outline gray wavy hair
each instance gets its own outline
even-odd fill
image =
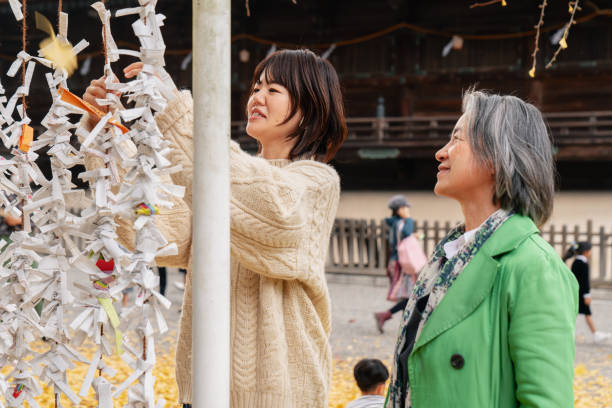
[[[475,156],[481,163],[494,169],[496,182],[493,201],[504,209],[511,210],[529,217],[539,226],[545,223],[552,213],[555,187],[555,167],[551,138],[541,113],[536,107],[513,96],[503,96],[470,89],[463,94],[463,111],[466,116],[470,143]]]

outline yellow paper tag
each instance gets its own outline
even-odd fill
[[[112,300],[109,298],[97,298],[99,302],[102,306],[106,313],[109,319],[111,324],[115,331],[115,338],[117,354],[122,354],[122,334],[118,327],[120,322],[117,314],[112,304]]]

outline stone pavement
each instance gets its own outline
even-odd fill
[[[390,308],[394,304],[386,301],[387,279],[366,277],[331,275],[328,279],[332,303],[333,324],[332,339],[333,357],[341,359],[363,357],[377,358],[389,361],[393,353],[401,312],[394,315],[392,319],[386,322],[384,335],[378,333],[372,313]],[[599,374],[606,377],[612,381],[612,340],[602,344],[595,344],[583,316],[579,315],[576,326],[576,352],[575,365],[584,364],[590,369],[597,369]],[[593,294],[592,312],[597,329],[612,333],[612,290],[594,289]]]
[[[373,278],[369,277],[338,275],[327,275],[332,305],[332,316],[333,326],[331,340],[333,356],[337,359],[353,359],[363,357],[370,357],[390,361],[394,349],[400,317],[400,312],[385,324],[385,334],[380,334],[376,329],[373,313],[390,308],[393,303],[386,301],[387,279],[382,277]],[[597,369],[599,374],[612,381],[612,340],[603,344],[595,344],[583,317],[578,315],[576,329],[576,352],[575,365],[583,364],[590,369]],[[182,274],[173,268],[168,268],[168,282],[166,295],[172,302],[172,307],[165,313],[170,330],[162,343],[172,344],[177,332],[183,293],[174,283],[182,281]],[[612,290],[594,289],[592,309],[596,327],[600,330],[612,333]]]
[[[348,401],[357,396],[352,377],[352,368],[359,358],[368,357],[378,358],[390,365],[394,348],[400,317],[399,313],[385,324],[385,334],[378,334],[372,313],[390,308],[393,304],[385,300],[387,289],[387,278],[378,278],[332,275],[327,275],[332,303],[332,316],[333,326],[331,343],[334,360],[334,373],[332,391],[334,401]],[[575,380],[574,387],[576,408],[612,408],[612,341],[605,344],[594,344],[583,317],[579,316],[577,322],[575,371]],[[168,268],[168,276],[167,297],[173,302],[172,307],[165,313],[170,331],[157,341],[158,352],[162,354],[173,351],[176,338],[183,293],[174,283],[182,281],[182,275],[175,269]],[[600,330],[612,332],[612,319],[609,312],[612,307],[612,290],[594,290],[592,307],[595,323]],[[330,406],[338,407],[343,406],[341,402]]]

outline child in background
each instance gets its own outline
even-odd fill
[[[357,384],[362,393],[362,396],[348,404],[345,408],[383,408],[385,400],[385,386],[389,376],[389,372],[383,363],[377,359],[362,359],[354,366],[354,376]]]
[[[591,304],[589,269],[588,260],[591,256],[592,246],[590,242],[583,241],[572,244],[562,259],[566,261],[572,257],[576,257],[571,266],[571,269],[577,279],[579,286],[579,313],[585,316],[586,322],[593,335],[594,342],[598,343],[610,338],[612,334],[599,331],[597,331],[591,316],[590,304]]]

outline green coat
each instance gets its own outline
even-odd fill
[[[426,323],[409,358],[409,368],[412,408],[505,408],[516,407],[561,408],[574,406],[573,387],[574,335],[578,304],[578,285],[573,275],[551,246],[541,238],[534,223],[527,217],[514,215],[503,224],[486,242],[461,273]]]

